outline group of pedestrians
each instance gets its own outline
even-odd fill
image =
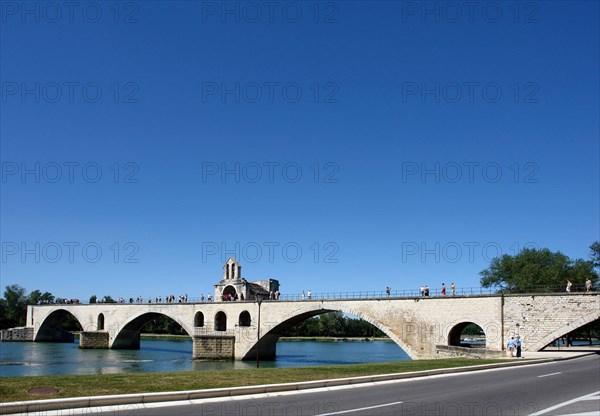
[[[517,337],[513,336],[508,340],[507,347],[508,353],[510,357],[513,357],[522,358],[522,342],[519,335],[515,336]]]
[[[588,277],[585,281],[585,290],[587,293],[592,292],[592,282],[590,278]],[[570,293],[572,290],[573,283],[572,282],[570,279],[567,279],[566,292]]]
[[[305,300],[307,298],[309,300],[313,299],[312,298],[312,294],[311,290],[309,290],[305,293],[304,289],[301,293],[301,300]]]
[[[420,286],[420,292],[421,296],[425,296],[426,297],[430,296],[430,290],[429,286],[427,284]],[[441,296],[446,296],[447,294],[447,289],[445,283],[442,283],[440,292]],[[456,287],[454,282],[452,282],[450,286],[450,291],[452,296],[455,296],[456,291]]]
[[[589,278],[585,279],[585,291],[588,293],[592,291],[592,280],[588,277]],[[565,290],[570,293],[573,288],[573,282],[571,282],[571,279],[567,279],[567,286]]]
[[[165,296],[164,301],[162,296],[158,296],[154,298],[148,296],[147,303],[150,304],[155,303],[159,304],[166,303],[187,303],[188,299],[187,293],[176,298],[175,295],[169,295]],[[145,303],[143,296],[139,296],[135,299],[135,303],[141,304]],[[134,298],[129,298],[129,303],[132,304],[134,303]],[[124,303],[121,297],[119,303]]]

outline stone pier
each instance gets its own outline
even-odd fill
[[[80,343],[79,348],[84,349],[109,349],[109,333],[105,331],[82,331],[80,334]]]
[[[193,336],[193,359],[208,360],[223,360],[228,359],[233,360],[235,357],[235,336],[215,336],[206,335],[202,336]]]

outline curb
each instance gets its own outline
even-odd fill
[[[352,385],[446,374],[469,372],[483,370],[530,365],[569,360],[586,356],[596,355],[595,351],[567,357],[554,357],[525,361],[519,361],[471,366],[388,374],[290,383],[224,388],[171,392],[139,393],[120,395],[81,397],[4,403],[0,404],[0,415],[83,408],[118,405],[130,405],[174,401],[186,401],[211,398],[238,396],[300,390],[305,390],[346,385]]]

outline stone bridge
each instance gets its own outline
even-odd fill
[[[460,345],[460,333],[470,322],[479,325],[486,334],[486,350],[498,352],[503,350],[509,337],[518,334],[524,341],[524,351],[538,351],[554,340],[586,324],[600,319],[600,298],[598,293],[534,294],[393,298],[287,301],[244,301],[162,304],[109,304],[28,306],[24,341],[69,341],[69,335],[60,329],[61,322],[69,314],[73,315],[82,326],[80,348],[93,348],[136,349],[140,344],[140,331],[145,324],[163,314],[180,324],[193,340],[193,357],[200,359],[255,359],[258,348],[261,358],[274,358],[276,351],[276,341],[292,326],[311,317],[333,311],[339,311],[354,315],[367,321],[384,332],[413,359],[439,357],[443,346]]]

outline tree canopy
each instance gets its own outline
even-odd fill
[[[501,291],[507,291],[515,293],[536,292],[555,292],[564,291],[568,278],[573,284],[573,291],[584,291],[585,281],[589,278],[596,287],[599,279],[598,274],[594,269],[594,260],[572,259],[560,252],[553,252],[546,248],[541,249],[527,248],[514,256],[506,255],[492,259],[489,267],[480,272],[481,278],[480,282],[483,287],[496,287]],[[596,244],[600,247],[600,243],[595,243],[591,247]]]
[[[14,327],[24,326],[25,324],[27,309],[27,305],[50,304],[61,301],[60,299],[56,299],[50,292],[43,292],[37,289],[27,294],[26,289],[17,284],[5,286],[4,297],[0,299],[0,329],[4,329]],[[69,318],[65,320],[67,324],[75,319]],[[69,327],[74,326],[69,324]]]
[[[600,267],[600,241],[595,241],[590,247],[592,260],[593,264],[596,268]]]
[[[15,284],[6,286],[3,299],[0,299],[0,328],[6,328],[20,326],[24,325],[26,316],[27,302],[26,292],[25,288]]]

